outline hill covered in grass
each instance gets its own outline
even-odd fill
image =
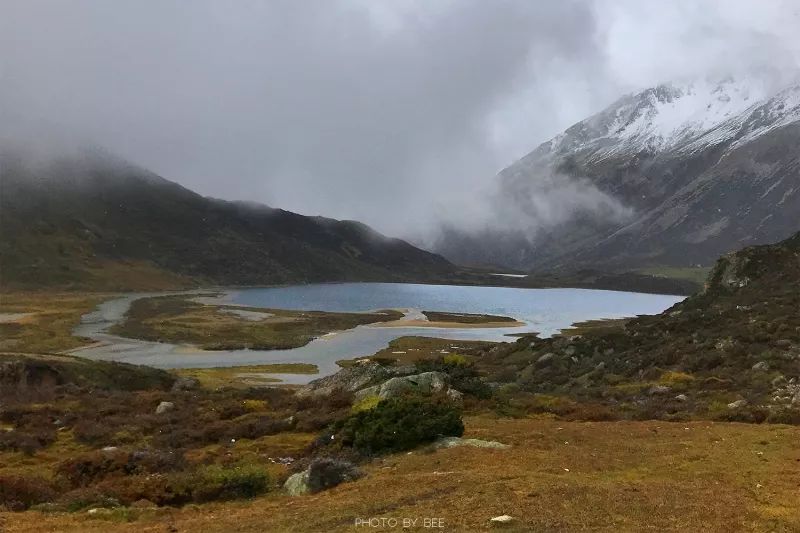
[[[332,281],[431,281],[452,273],[455,268],[442,257],[421,250],[404,241],[384,236],[361,223],[305,216],[252,203],[223,201],[207,198],[141,168],[95,151],[56,160],[36,161],[6,150],[0,153],[0,283],[6,288],[41,286],[110,289],[165,288],[204,284],[245,285]]]
[[[574,401],[590,402],[619,413],[629,413],[631,417],[678,419],[690,416],[735,420],[800,422],[800,250],[800,233],[778,244],[752,247],[722,257],[711,271],[704,290],[660,314],[585,329],[582,335],[564,335],[547,340],[527,338],[488,351],[480,361],[493,380],[508,383],[512,387],[528,394],[529,407],[557,411],[574,409]]]

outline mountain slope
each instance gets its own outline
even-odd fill
[[[578,206],[567,223],[531,231],[505,232],[489,231],[474,236],[452,231],[438,250],[453,260],[471,263],[499,263],[516,268],[544,270],[587,267],[622,269],[664,265],[677,266],[711,265],[718,256],[743,246],[780,240],[798,229],[800,206],[800,84],[773,93],[757,80],[726,80],[719,83],[698,82],[685,85],[667,84],[622,98],[603,111],[575,125],[499,173],[501,196],[506,205],[525,213],[537,183],[552,180],[563,183],[579,183],[593,192],[599,205]],[[484,249],[475,243],[489,243]]]
[[[705,290],[677,304],[659,315],[639,317],[626,322],[585,329],[581,335],[556,337],[548,339],[523,339],[486,355],[480,359],[494,379],[514,382],[523,390],[534,393],[562,394],[576,400],[597,401],[613,409],[639,417],[673,419],[697,416],[734,420],[800,423],[800,248],[800,232],[778,244],[749,247],[721,258],[710,273]]]
[[[304,216],[259,205],[215,200],[204,197],[142,169],[96,152],[44,164],[35,164],[10,154],[3,155],[0,175],[0,277],[3,287],[43,285],[107,288],[156,288],[201,282],[219,284],[267,284],[297,282],[355,280],[429,280],[453,271],[452,265],[439,256],[418,249],[401,240],[388,238],[357,222]]]

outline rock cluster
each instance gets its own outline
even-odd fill
[[[309,493],[316,493],[336,486],[343,482],[356,480],[363,475],[355,464],[339,459],[323,457],[313,460],[307,469],[289,477],[283,486],[289,494],[294,496]]]

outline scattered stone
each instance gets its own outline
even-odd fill
[[[688,401],[688,397],[684,394],[680,394],[676,396],[675,395],[675,400],[682,402],[684,402]]]
[[[173,402],[163,401],[156,407],[155,414],[162,414],[167,412],[173,410],[175,406]]]
[[[450,437],[444,437],[435,441],[431,446],[436,449],[450,448],[464,446],[469,446],[481,448],[504,449],[512,448],[511,446],[506,444],[495,441],[490,441],[472,438]]]
[[[747,400],[742,399],[734,401],[728,404],[727,405],[728,408],[733,409],[737,409],[745,406],[748,404]]]
[[[667,386],[661,385],[654,385],[647,391],[651,395],[662,395],[671,392],[671,388]]]
[[[494,517],[489,520],[492,525],[505,525],[510,523],[516,520],[512,516],[508,515],[499,515],[501,516]]]
[[[769,369],[769,364],[765,361],[760,361],[752,366],[752,370],[757,371],[768,371]]]
[[[173,384],[171,388],[172,392],[186,391],[195,390],[200,387],[200,382],[196,378],[190,377],[179,377]]]

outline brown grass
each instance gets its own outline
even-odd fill
[[[208,350],[242,349],[286,349],[304,346],[316,337],[330,332],[350,329],[362,324],[394,320],[401,316],[401,312],[389,310],[371,313],[340,313],[316,311],[302,311],[241,307],[226,305],[209,305],[193,301],[191,297],[182,295],[142,298],[132,303],[124,321],[112,327],[110,331],[116,335],[153,341],[192,344]],[[237,315],[236,311],[264,314],[262,320],[249,320]]]
[[[353,531],[355,517],[420,518],[443,518],[446,531],[483,531],[491,517],[507,513],[516,519],[513,531],[797,531],[800,527],[797,499],[800,482],[800,427],[701,422],[683,423],[649,422],[564,422],[544,418],[513,420],[482,416],[467,418],[467,436],[498,440],[514,446],[508,450],[462,448],[391,456],[368,465],[366,478],[313,496],[291,497],[275,494],[247,502],[190,506],[157,514],[144,514],[131,524],[91,518],[85,514],[46,515],[35,512],[2,515],[8,532],[69,531],[164,531],[168,525],[178,531],[228,532],[295,531]]]
[[[252,387],[255,383],[262,382],[266,384],[278,382],[281,380],[270,376],[270,374],[316,374],[320,371],[316,365],[305,363],[280,363],[276,364],[252,365],[242,366],[201,368],[187,368],[173,370],[177,375],[196,378],[203,386],[210,388],[226,387],[245,388]]]
[[[428,337],[410,336],[404,336],[390,341],[388,346],[369,357],[376,360],[388,360],[400,365],[412,364],[418,361],[439,359],[448,354],[459,354],[470,355],[482,349],[490,346],[495,343],[483,341],[452,340]],[[352,366],[354,359],[336,361],[338,365],[343,367]]]
[[[16,292],[0,293],[0,313],[34,313],[16,322],[0,323],[0,349],[21,352],[56,352],[90,344],[92,340],[72,336],[72,329],[79,324],[82,315],[91,311],[100,303],[109,298],[111,294],[87,293]]]

